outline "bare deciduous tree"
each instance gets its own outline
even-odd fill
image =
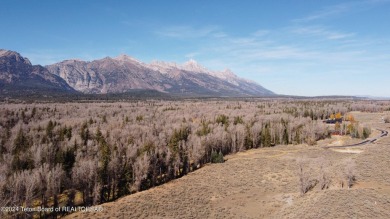
[[[318,180],[316,179],[312,179],[312,177],[310,174],[311,172],[308,166],[308,162],[305,159],[301,158],[299,159],[298,160],[298,171],[299,183],[299,187],[301,195],[303,195],[315,187],[318,182]]]
[[[390,116],[386,115],[388,116],[383,117],[384,122],[386,123],[390,123]]]
[[[322,158],[322,159],[319,160],[320,167],[319,178],[318,182],[319,182],[320,189],[323,190],[328,189],[330,185],[331,181],[327,168],[329,164],[326,160]]]
[[[146,153],[142,156],[144,157],[138,157],[134,164],[133,168],[134,172],[134,182],[132,190],[134,191],[138,191],[140,190],[142,185],[141,185],[143,180],[147,179],[147,175],[149,167],[149,157]]]
[[[355,182],[356,181],[355,170],[355,163],[352,159],[348,159],[345,163],[344,172],[348,188],[351,188]]]

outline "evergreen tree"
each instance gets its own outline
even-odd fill
[[[88,140],[90,139],[90,135],[88,127],[88,123],[86,122],[84,122],[81,128],[80,135],[81,139],[83,140],[83,144],[86,145],[87,145]]]
[[[50,139],[54,138],[53,137],[53,133],[54,127],[55,126],[52,120],[50,120],[47,125],[46,128],[46,136]]]
[[[109,184],[110,182],[108,169],[108,165],[110,161],[111,152],[109,146],[101,132],[99,128],[98,128],[96,132],[96,134],[95,138],[97,142],[99,145],[99,172],[98,170],[99,176],[99,182],[100,182],[102,186],[100,196],[100,202],[102,203],[109,200],[110,198],[109,191],[110,193],[110,188]]]
[[[289,140],[288,131],[286,127],[285,126],[283,133],[283,138],[282,136],[283,143],[282,141],[283,144],[288,145],[289,144]]]
[[[30,145],[28,138],[24,133],[21,127],[18,132],[17,136],[14,141],[14,146],[12,152],[13,155],[26,152]]]
[[[266,124],[264,128],[264,131],[262,131],[262,139],[263,147],[270,147],[271,145],[271,136],[269,128],[269,124]]]

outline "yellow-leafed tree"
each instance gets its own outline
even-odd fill
[[[341,127],[340,123],[338,122],[336,122],[335,127],[335,131],[340,131]]]
[[[355,120],[354,116],[350,114],[346,116],[346,120],[352,122],[356,121]]]

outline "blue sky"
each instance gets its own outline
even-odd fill
[[[230,69],[241,77],[250,79],[279,94],[314,96],[319,95],[359,95],[390,96],[390,0],[320,1],[297,0],[259,1],[242,0],[238,1],[208,1],[204,0],[190,1],[70,1],[37,1],[1,0],[0,5],[0,48],[14,50],[29,58],[33,64],[50,64],[66,59],[77,58],[85,60],[99,59],[108,56],[114,57],[120,54],[127,54],[145,62],[160,60],[181,63],[191,58],[208,68],[215,70]]]

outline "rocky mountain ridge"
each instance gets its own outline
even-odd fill
[[[7,92],[11,90],[20,92],[28,90],[29,92],[42,91],[48,92],[52,91],[61,92],[78,92],[86,94],[106,94],[127,93],[136,90],[153,90],[170,95],[189,96],[237,97],[260,96],[271,96],[275,94],[256,83],[239,77],[229,70],[219,71],[215,71],[209,70],[196,62],[195,60],[190,60],[183,64],[179,64],[159,61],[155,61],[150,63],[144,63],[127,55],[121,55],[115,58],[107,57],[97,60],[89,61],[85,61],[74,59],[64,61],[43,67],[39,65],[32,65],[28,58],[23,57],[19,53],[7,50],[0,50],[0,88],[3,92]]]
[[[155,61],[150,63],[144,63],[127,55],[121,55],[114,58],[108,57],[101,59],[88,62],[77,60],[66,60],[46,67],[51,73],[60,76],[71,86],[75,89],[84,93],[121,93],[133,89],[150,89],[162,92],[185,95],[233,96],[265,96],[274,95],[274,93],[251,81],[237,77],[234,73],[229,70],[219,72],[209,70],[199,64],[195,61],[191,60],[183,64],[179,64],[159,61]]]
[[[28,58],[22,57],[19,53],[12,51],[0,49],[0,91],[3,93],[17,92],[22,93],[32,93],[40,91],[49,92],[75,92],[75,90],[71,87],[60,77],[56,75],[51,74],[47,69],[39,65],[32,65]]]

